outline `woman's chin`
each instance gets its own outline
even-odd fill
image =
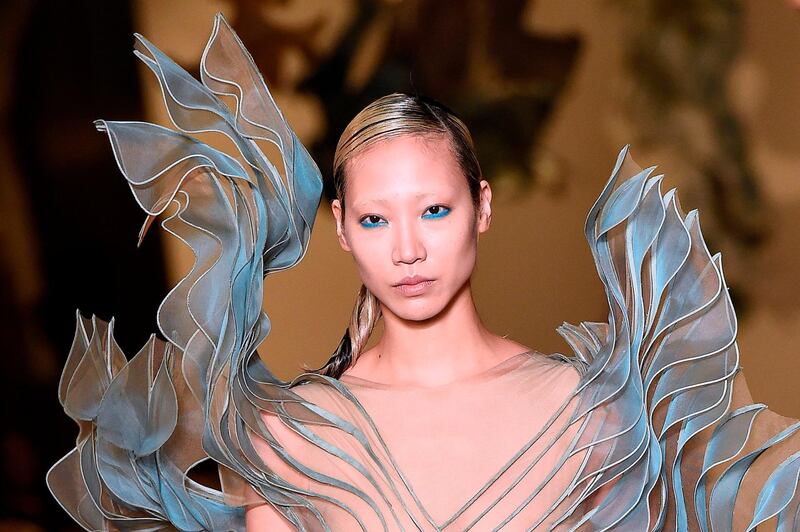
[[[398,292],[393,292],[385,295],[385,299],[377,298],[383,302],[382,309],[384,314],[389,313],[401,320],[412,322],[422,322],[436,318],[452,306],[458,298],[461,292],[451,293],[443,286],[436,290],[429,290],[422,293],[409,296]]]
[[[440,305],[431,300],[425,301],[420,299],[413,301],[405,301],[394,304],[388,310],[399,319],[406,321],[422,322],[434,318],[440,314],[445,305]]]

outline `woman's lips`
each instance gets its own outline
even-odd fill
[[[413,278],[401,281],[400,284],[397,284],[393,287],[405,296],[415,296],[423,293],[427,290],[429,286],[433,284],[433,279],[416,279]]]

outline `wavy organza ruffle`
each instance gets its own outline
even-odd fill
[[[584,323],[579,327],[565,324],[558,329],[580,358],[590,364],[578,393],[581,401],[573,420],[585,427],[578,447],[589,450],[582,478],[588,493],[606,486],[604,497],[565,522],[590,529],[640,529],[647,522],[651,529],[698,530],[731,530],[735,517],[751,516],[746,522],[748,531],[765,519],[777,515],[782,527],[800,527],[791,496],[775,496],[796,492],[795,458],[787,456],[800,448],[800,439],[793,437],[789,445],[779,446],[800,430],[800,424],[765,411],[765,405],[753,405],[740,372],[736,317],[722,272],[721,254],[711,255],[705,245],[696,210],[683,214],[675,190],[660,193],[661,176],[653,176],[654,167],[642,170],[629,158],[627,146],[620,154],[611,177],[586,219],[585,231],[610,307],[608,324]],[[762,464],[754,459],[772,447],[788,457],[763,484],[740,489],[743,474],[751,470],[755,479]],[[592,418],[604,410],[603,423],[593,423]],[[754,423],[757,415],[771,418],[763,424]],[[758,493],[756,504],[747,504],[753,493]]]
[[[237,410],[250,394],[248,387],[271,387],[270,398],[280,402],[289,393],[260,361],[255,349],[269,332],[270,322],[262,310],[262,285],[265,274],[291,267],[304,256],[321,195],[322,181],[316,165],[283,118],[245,47],[220,15],[202,57],[200,83],[139,34],[134,52],[153,72],[161,85],[163,100],[175,130],[149,123],[97,121],[98,129],[107,132],[119,166],[140,206],[148,214],[140,240],[158,215],[165,214],[162,226],[191,249],[195,258],[193,268],[169,293],[158,309],[158,326],[168,343],[153,338],[129,363],[114,342],[111,327],[98,319],[78,320],[76,335],[61,381],[60,398],[65,410],[81,426],[77,447],[48,472],[49,488],[67,511],[86,529],[102,529],[106,521],[120,527],[150,529],[168,525],[183,530],[226,530],[243,528],[243,509],[226,503],[224,493],[195,483],[186,474],[195,464],[210,457],[254,483],[263,482],[268,497],[287,504],[280,481],[272,486],[266,466],[258,474],[248,458],[248,451],[234,444],[245,431],[245,420],[256,419]],[[200,133],[220,133],[235,147],[226,153],[191,136]],[[283,176],[258,145],[261,140],[276,145],[281,155]]]
[[[702,236],[697,212],[682,213],[675,190],[661,194],[661,177],[637,167],[623,148],[610,178],[586,219],[585,233],[610,305],[608,323],[563,324],[558,331],[574,350],[574,357],[515,358],[513,363],[443,394],[392,390],[308,373],[286,383],[273,376],[256,351],[271,329],[262,305],[264,276],[294,266],[305,254],[323,186],[318,168],[286,122],[244,46],[220,15],[201,59],[199,82],[138,34],[135,53],[157,77],[173,129],[144,122],[97,122],[108,135],[118,164],[147,217],[139,239],[160,215],[163,227],[192,250],[195,264],[162,301],[156,318],[166,342],[153,338],[128,361],[113,339],[113,323],[77,316],[76,333],[59,388],[60,402],[80,428],[76,447],[48,472],[48,486],[65,510],[86,529],[244,530],[244,507],[269,503],[299,530],[358,529],[481,530],[502,527],[595,530],[748,530],[773,517],[782,531],[799,529],[800,425],[752,402],[740,371],[736,317],[722,272],[721,254],[710,255]],[[456,458],[468,441],[492,450],[517,439],[519,448],[496,474],[478,479],[476,463],[441,476],[453,486],[481,486],[453,513],[436,504],[442,489],[422,501],[420,480],[436,463],[422,468],[424,453],[413,453],[413,437],[391,436],[393,427],[416,407],[416,427],[439,423],[424,435],[431,448]],[[222,490],[201,484],[189,474],[204,459],[218,463]],[[229,150],[214,148],[196,136],[221,133]],[[276,145],[282,162],[272,162],[259,143]]]

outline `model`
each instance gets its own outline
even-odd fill
[[[719,254],[711,255],[704,244],[696,210],[684,215],[674,190],[661,194],[661,177],[635,166],[624,148],[584,227],[609,303],[608,322],[560,326],[575,355],[543,354],[486,330],[476,311],[470,287],[479,236],[491,222],[491,187],[482,177],[467,128],[446,106],[422,97],[394,93],[369,104],[342,133],[334,161],[335,200],[331,204],[340,245],[352,255],[363,283],[348,330],[328,364],[285,383],[273,375],[255,351],[271,328],[262,306],[264,276],[293,266],[304,256],[323,188],[319,170],[280,113],[246,49],[220,15],[202,58],[199,82],[139,35],[135,52],[158,77],[174,130],[142,122],[97,122],[109,136],[121,170],[147,217],[142,236],[154,219],[172,207],[162,226],[193,250],[195,266],[170,292],[159,309],[158,323],[167,343],[154,337],[128,362],[113,340],[113,324],[78,316],[76,334],[58,392],[65,409],[81,426],[77,446],[50,470],[47,483],[64,508],[86,529],[272,530],[748,530],[775,516],[780,530],[798,529],[799,424],[752,403],[739,370],[736,317],[726,287]],[[222,490],[200,485],[186,474],[194,465],[209,458],[218,463]],[[193,138],[194,132],[222,132],[236,148],[227,154]],[[282,154],[282,173],[255,142],[272,141]],[[363,350],[373,326],[382,316],[385,332],[373,349]]]

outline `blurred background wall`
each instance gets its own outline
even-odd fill
[[[0,136],[0,260],[3,415],[0,463],[7,494],[0,499],[0,530],[73,530],[45,489],[44,474],[71,446],[77,432],[57,402],[57,380],[71,342],[76,311],[116,319],[115,336],[130,357],[156,329],[154,315],[161,299],[192,262],[179,243],[152,231],[137,250],[136,237],[143,218],[115,165],[106,137],[93,129],[93,119],[155,121],[167,125],[156,83],[131,54],[132,32],[140,32],[194,75],[216,11],[223,12],[250,49],[288,120],[313,153],[327,180],[337,136],[350,118],[370,100],[394,90],[417,91],[440,99],[465,118],[474,133],[484,171],[494,190],[492,229],[482,237],[474,285],[480,312],[491,329],[545,352],[570,352],[554,329],[563,321],[606,320],[607,307],[582,230],[585,215],[607,178],[619,149],[629,142],[640,166],[657,164],[666,177],[663,190],[677,186],[684,211],[697,208],[711,253],[719,250],[739,318],[739,344],[746,376],[754,398],[784,415],[799,417],[800,287],[796,281],[800,256],[800,118],[800,13],[796,4],[785,0],[710,1],[446,0],[179,0],[79,1],[68,3],[24,0],[0,6],[0,111],[4,120]],[[301,364],[322,365],[342,336],[360,283],[349,256],[338,247],[327,198],[321,206],[308,254],[296,268],[267,278],[264,303],[274,328],[259,353],[281,378],[299,374]]]

